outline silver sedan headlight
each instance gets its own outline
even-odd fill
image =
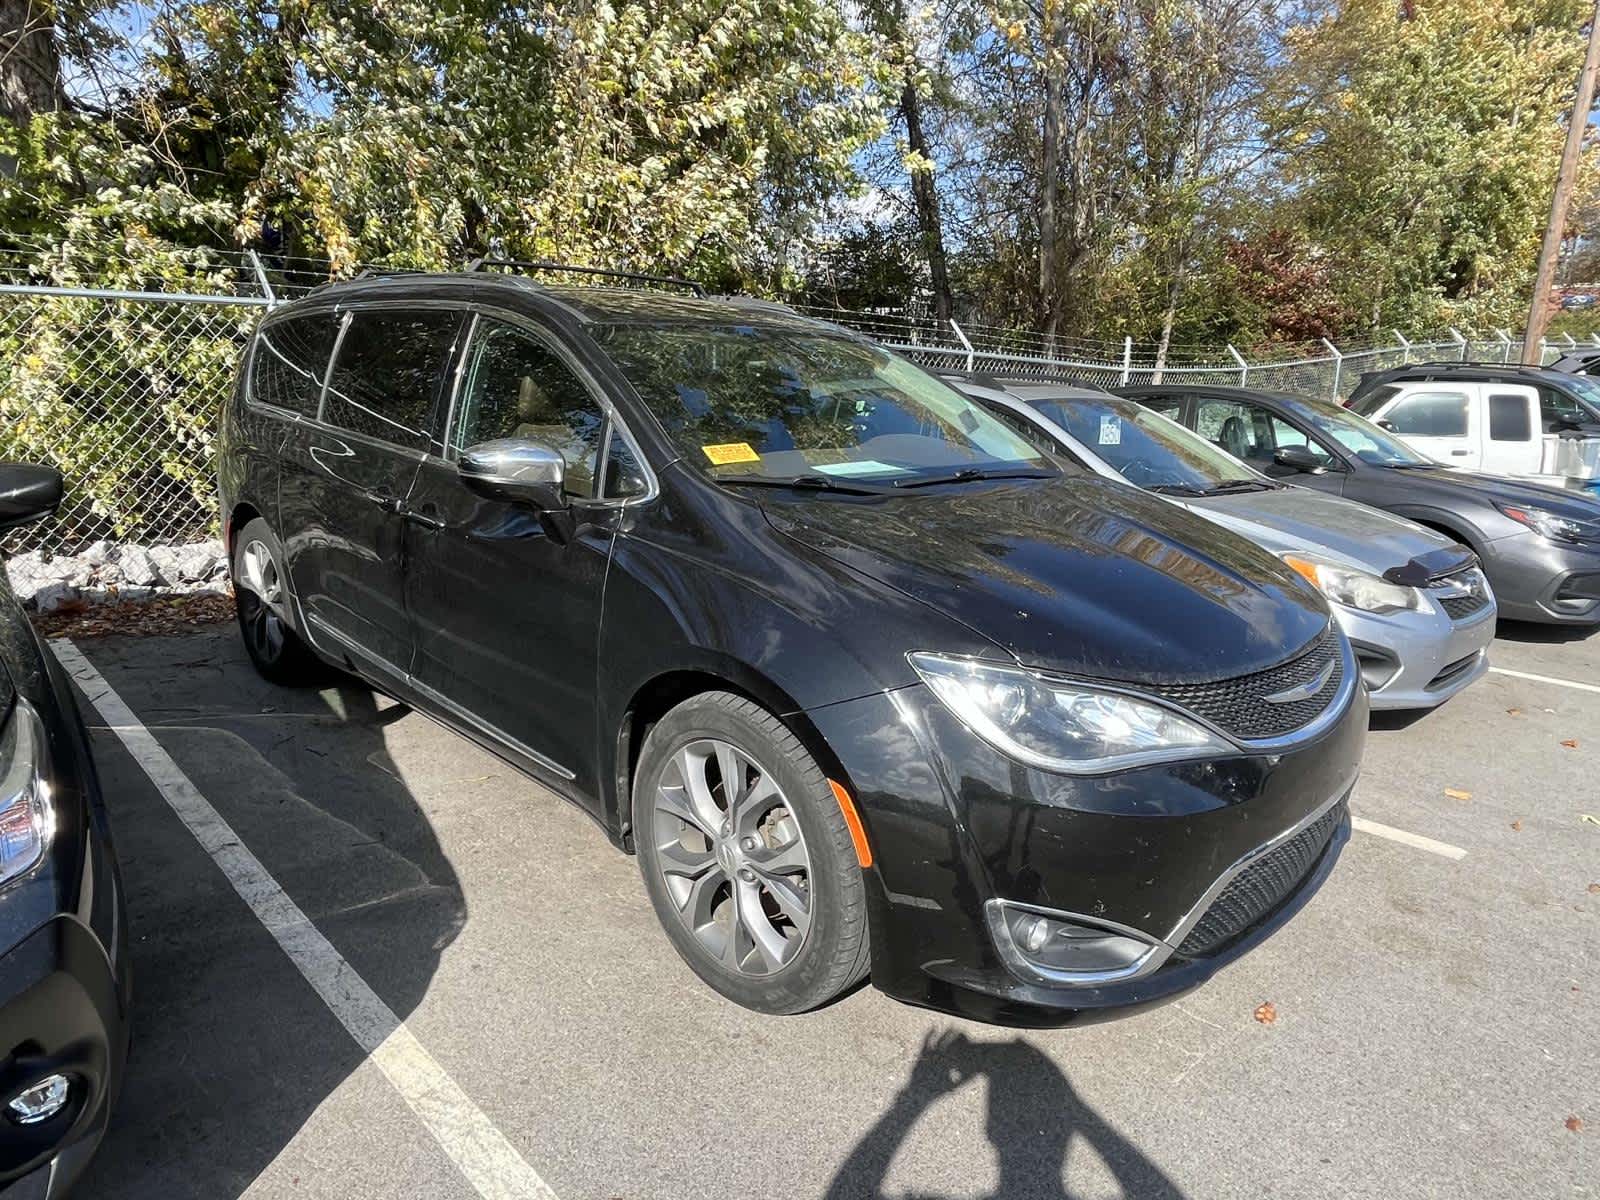
[[[1365,571],[1311,555],[1288,553],[1282,556],[1285,563],[1319,588],[1330,600],[1350,608],[1377,614],[1405,611],[1421,611],[1423,604],[1421,593],[1417,589],[1393,583]]]
[[[912,653],[908,659],[937,697],[974,733],[1013,759],[1041,769],[1072,774],[1096,774],[1159,762],[1232,753],[1238,748],[1198,723],[1154,702],[1076,682],[1050,679],[1027,670],[929,653]]]
[[[46,742],[43,724],[34,709],[18,697],[0,729],[0,888],[29,871],[41,860],[54,832],[54,813],[50,789],[42,770]]]

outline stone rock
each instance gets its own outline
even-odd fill
[[[90,583],[96,566],[83,556],[59,556],[48,564],[49,578],[70,584],[75,588],[81,588]]]
[[[124,549],[119,559],[118,565],[122,575],[129,583],[138,586],[154,586],[163,582],[162,575],[151,555],[141,547],[133,546]]]
[[[57,581],[45,584],[34,592],[32,597],[37,610],[42,613],[54,611],[77,598],[77,590],[69,584]]]
[[[221,564],[220,557],[212,545],[204,543],[180,548],[176,554],[177,578],[184,581],[203,582],[213,578]]]
[[[117,602],[142,601],[150,599],[156,594],[157,589],[149,586],[126,585],[117,589],[116,598]]]
[[[177,584],[182,580],[179,547],[165,545],[156,545],[145,548],[149,559],[163,580],[169,584]]]
[[[102,539],[93,543],[82,552],[82,557],[92,565],[102,568],[108,564],[114,564],[118,559],[120,552],[120,546]]]

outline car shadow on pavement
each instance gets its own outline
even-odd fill
[[[1537,644],[1563,644],[1583,640],[1596,635],[1600,628],[1596,625],[1574,625],[1542,624],[1505,619],[1499,619],[1496,624],[1495,637],[1499,640]]]
[[[133,1042],[122,1092],[104,1143],[73,1196],[81,1198],[226,1200],[252,1189],[275,1196],[308,1185],[293,1175],[327,1156],[369,1122],[406,1122],[404,1105],[372,1069],[357,1077],[366,1056],[119,743],[85,704],[125,882],[133,975]],[[386,742],[386,727],[408,711],[344,677],[320,690],[277,688],[254,675],[231,629],[179,638],[115,638],[80,646],[251,852],[397,1017],[404,1021],[427,993],[441,955],[466,922],[467,909],[456,875]],[[277,1161],[297,1135],[308,1139],[301,1151]]]
[[[937,1101],[982,1076],[987,1082],[986,1133],[998,1156],[999,1178],[993,1194],[997,1200],[1068,1200],[1076,1194],[1066,1181],[1074,1147],[1096,1154],[1125,1200],[1183,1200],[1183,1194],[1160,1168],[1080,1098],[1059,1068],[1046,1054],[1021,1037],[1008,1041],[974,1041],[957,1032],[929,1036],[894,1102],[857,1143],[829,1186],[826,1200],[875,1200],[886,1195],[885,1184],[893,1158],[924,1113]],[[901,1200],[944,1200],[939,1193],[910,1193]],[[967,1187],[957,1187],[955,1195],[970,1195]]]

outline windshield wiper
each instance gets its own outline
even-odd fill
[[[1149,486],[1146,490],[1165,495],[1198,496],[1206,494],[1204,490],[1190,485],[1174,484],[1158,484]]]
[[[1207,496],[1218,495],[1248,491],[1273,490],[1277,485],[1258,480],[1246,480],[1228,481],[1205,489],[1199,494]]]
[[[887,494],[884,488],[857,482],[848,482],[820,474],[806,474],[791,476],[771,476],[745,474],[716,477],[716,482],[725,485],[745,485],[835,492],[843,494],[864,495],[880,495]]]
[[[988,470],[969,466],[947,474],[895,481],[893,486],[897,488],[917,488],[940,484],[1009,479],[1040,478],[1052,478],[1055,472],[1030,469],[1012,469]]]

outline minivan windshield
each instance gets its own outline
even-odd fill
[[[1028,400],[1029,405],[1071,434],[1078,442],[1133,484],[1158,491],[1196,494],[1274,486],[1259,474],[1191,431],[1138,403],[1116,397],[1085,394],[1056,399]]]
[[[1300,398],[1306,410],[1305,415],[1317,429],[1365,462],[1378,466],[1397,467],[1439,466],[1435,461],[1421,454],[1371,421],[1340,406],[1307,398]]]
[[[1011,475],[1053,475],[1059,472],[1046,456],[968,399],[911,364],[865,342],[827,332],[791,327],[619,324],[596,330],[596,340],[627,378],[683,456],[721,481],[799,480],[813,486],[900,486]]]

